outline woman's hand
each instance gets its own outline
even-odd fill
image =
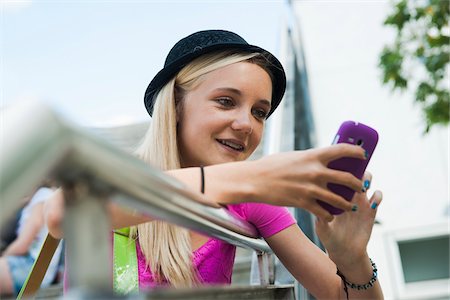
[[[357,178],[350,173],[331,169],[327,167],[329,162],[344,157],[350,157],[362,159],[366,159],[365,152],[361,147],[348,144],[338,144],[324,148],[276,154],[261,159],[254,162],[256,172],[249,180],[253,182],[254,190],[254,201],[261,201],[275,205],[299,207],[309,211],[321,219],[329,222],[333,219],[332,215],[318,204],[316,200],[320,200],[345,211],[350,211],[354,205],[338,195],[328,190],[327,183],[333,183],[340,184],[348,187],[360,194],[363,186],[362,181]]]
[[[335,217],[333,221],[329,223],[319,218],[316,221],[316,231],[320,239],[327,251],[331,259],[339,266],[348,266],[360,258],[367,257],[366,247],[370,238],[378,206],[382,200],[382,193],[379,191],[375,191],[369,200],[366,193],[355,193],[351,203],[358,205],[358,210],[354,212],[344,213]],[[369,182],[368,187],[372,179],[371,173],[366,172],[363,179]]]

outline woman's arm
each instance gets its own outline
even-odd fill
[[[336,275],[337,267],[335,263],[321,250],[308,239],[297,225],[293,225],[266,239],[269,245],[283,264],[296,279],[313,295],[318,299],[346,299],[346,297],[341,278]],[[364,284],[368,282],[372,275],[372,269],[367,253],[366,255],[354,260],[353,264],[344,269],[344,266],[338,268],[346,277],[348,281],[359,284]],[[348,287],[349,299],[383,299],[381,288],[377,280],[373,288],[366,290],[355,290]]]
[[[200,168],[196,167],[172,170],[165,172],[181,182],[207,204],[215,207],[219,205],[246,202],[260,202],[275,205],[284,206],[301,207],[313,213],[324,220],[331,221],[333,217],[315,201],[319,199],[345,211],[351,210],[353,205],[341,197],[329,191],[326,186],[330,182],[342,184],[351,188],[359,193],[362,187],[362,181],[347,172],[333,170],[326,168],[329,162],[341,157],[353,157],[364,159],[364,150],[360,147],[347,144],[338,144],[326,148],[275,154],[255,161],[244,161],[213,165],[205,167],[205,195],[200,193],[201,179]],[[50,200],[46,209],[47,223],[50,233],[55,237],[62,237],[61,224],[63,213],[63,194],[60,190]],[[109,208],[113,228],[119,228],[150,221],[151,219],[138,213],[133,213],[111,202]]]
[[[352,202],[358,204],[358,210],[354,212],[347,212],[335,217],[331,223],[318,219],[316,223],[316,230],[329,255],[327,255],[314,245],[303,233],[297,225],[293,225],[278,233],[266,239],[273,250],[293,276],[298,280],[318,299],[346,299],[342,280],[336,273],[338,268],[348,282],[362,285],[368,283],[372,276],[373,270],[366,249],[372,230],[378,205],[381,203],[382,197],[381,192],[376,191],[369,201],[366,194],[355,194]],[[372,287],[366,290],[358,290],[348,287],[349,299],[384,299],[379,282],[377,280]],[[366,174],[365,179],[371,180],[370,174]]]
[[[205,194],[212,203],[227,204],[249,202],[260,202],[274,205],[294,207],[300,207],[309,211],[325,220],[330,221],[334,218],[315,201],[319,199],[345,211],[350,211],[354,205],[328,190],[327,184],[331,182],[344,185],[360,193],[363,186],[362,182],[350,173],[329,169],[327,166],[329,162],[342,157],[353,157],[365,160],[364,150],[360,147],[347,144],[339,144],[320,149],[312,149],[304,151],[296,151],[276,154],[254,161],[235,162],[209,166],[205,168]],[[199,168],[187,168],[167,172],[194,191],[200,191],[200,173]]]
[[[44,224],[43,209],[44,204],[43,202],[33,205],[31,212],[23,226],[23,228],[15,240],[7,247],[3,253],[3,256],[16,255],[25,255],[28,251],[32,243],[41,229]]]
[[[266,241],[283,264],[296,279],[313,295],[318,299],[339,299],[340,291],[340,278],[336,275],[336,267],[326,254],[310,241],[296,223],[266,239]]]

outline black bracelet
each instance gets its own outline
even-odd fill
[[[344,290],[348,300],[348,287],[359,290],[366,290],[374,286],[374,285],[377,280],[377,272],[378,272],[376,264],[369,258],[371,263],[373,272],[372,277],[369,281],[368,283],[360,285],[349,282],[347,280],[343,274],[337,268],[337,273],[336,273],[342,280],[344,284]]]
[[[205,190],[205,184],[204,171],[204,167],[202,166],[200,166],[201,178],[201,193],[204,194]]]

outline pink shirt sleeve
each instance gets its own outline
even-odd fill
[[[228,208],[250,223],[255,226],[259,233],[263,238],[267,238],[296,223],[295,219],[287,209],[283,207],[259,203],[241,203],[243,204],[231,205]]]

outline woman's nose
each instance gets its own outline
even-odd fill
[[[251,134],[253,130],[253,126],[250,113],[243,112],[236,115],[232,123],[232,129],[242,132],[246,134]]]

